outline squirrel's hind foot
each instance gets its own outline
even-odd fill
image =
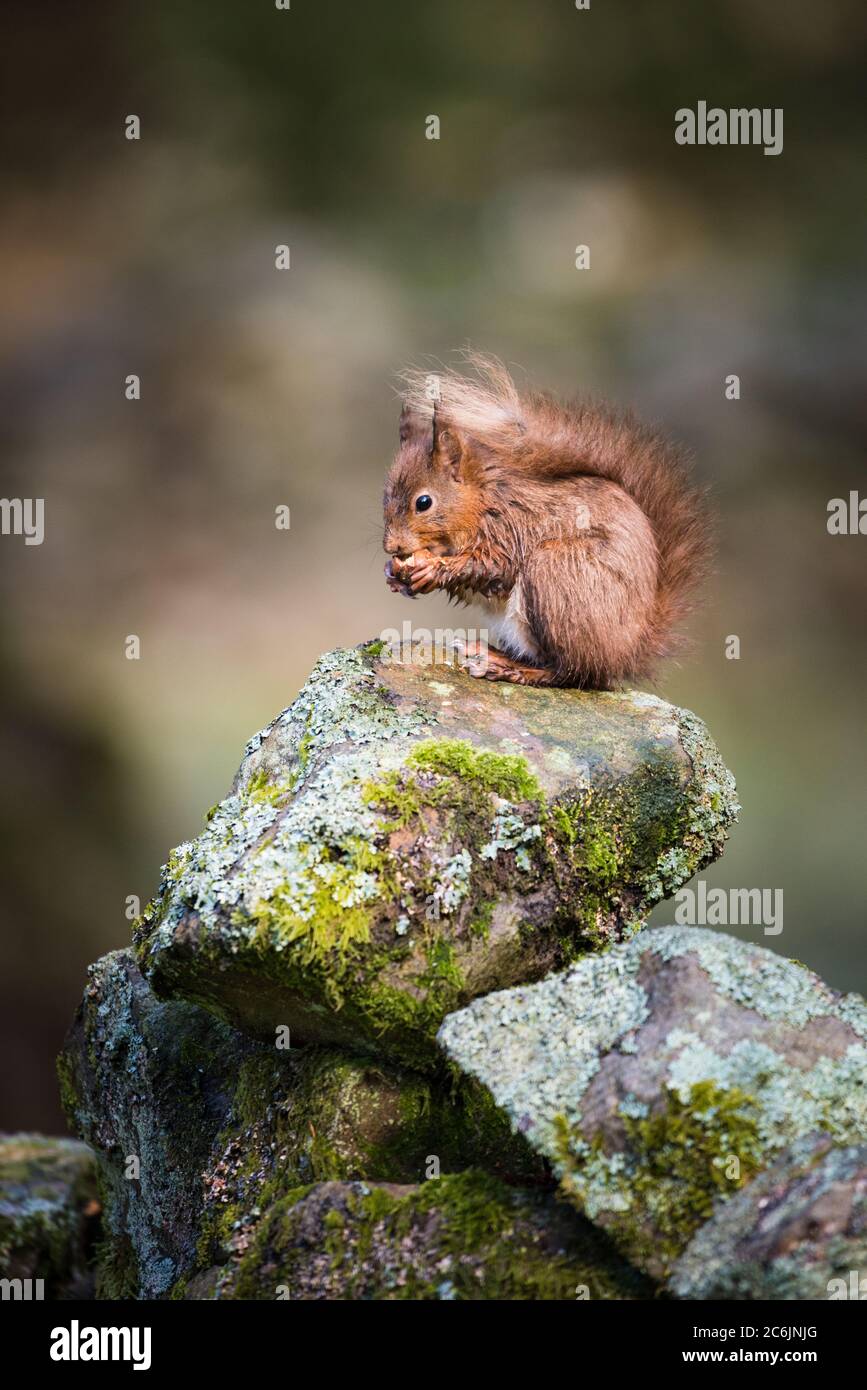
[[[486,651],[480,650],[471,652],[467,651],[465,659],[461,663],[468,674],[476,678],[532,686],[550,686],[558,683],[556,672],[551,668],[539,668],[521,664],[499,650],[489,647]]]

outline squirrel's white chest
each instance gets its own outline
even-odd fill
[[[489,638],[492,645],[517,659],[539,660],[541,653],[533,635],[524,608],[523,588],[519,579],[506,598],[477,598],[476,602],[486,611]]]

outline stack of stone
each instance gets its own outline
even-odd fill
[[[70,1124],[96,1155],[102,1210],[96,1296],[155,1298],[647,1299],[663,1288],[681,1297],[812,1297],[863,1248],[865,1224],[865,1010],[862,1001],[837,997],[801,966],[712,932],[682,927],[638,931],[651,908],[719,854],[737,809],[733,784],[700,720],[649,695],[545,691],[474,681],[453,667],[390,664],[376,644],[323,657],[294,704],[251,741],[229,796],[209,812],[202,834],[170,855],[157,896],[137,925],[133,947],[96,963],[58,1069]]]

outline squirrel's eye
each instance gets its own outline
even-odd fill
[[[422,494],[416,499],[415,504],[416,511],[421,512],[428,510],[433,504],[433,498],[427,494]]]

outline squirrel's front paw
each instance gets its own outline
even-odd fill
[[[390,557],[384,567],[384,572],[389,589],[393,592],[412,598],[416,597],[409,585],[409,579],[411,571],[407,566],[405,561],[401,561],[396,557]]]
[[[408,585],[414,595],[431,592],[442,585],[442,560],[426,550],[419,550],[412,555],[407,562]]]

